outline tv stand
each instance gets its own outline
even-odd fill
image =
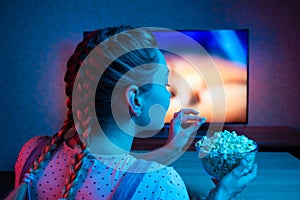
[[[247,136],[247,137],[256,141],[259,145],[259,151],[289,152],[299,158],[300,158],[300,131],[289,127],[262,127],[264,126],[257,127],[247,126],[229,125],[225,125],[222,130],[234,131],[238,134]],[[135,138],[133,144],[133,149],[138,150],[152,150],[163,146],[167,140],[168,128],[164,128],[160,133],[153,137],[149,138]],[[202,136],[206,135],[205,127],[199,130],[196,137],[193,142],[190,146],[188,150],[195,151],[195,142],[199,140]]]

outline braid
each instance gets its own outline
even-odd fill
[[[67,178],[65,187],[63,191],[63,198],[66,199],[75,199],[76,193],[75,183],[77,183],[79,179],[80,178],[85,179],[85,177],[84,173],[86,173],[86,170],[83,170],[87,167],[82,167],[85,165],[86,161],[86,157],[89,153],[87,149],[83,149],[78,145],[77,144],[76,148],[78,152],[73,157],[72,165],[70,168],[70,172],[68,178]]]
[[[77,140],[77,144],[81,146],[81,149],[85,149],[85,148],[79,138],[76,131],[72,131],[70,135],[66,135],[69,129],[74,127],[74,124],[72,108],[72,95],[73,87],[76,76],[81,64],[89,52],[87,52],[87,48],[85,46],[87,42],[83,41],[77,45],[76,49],[74,53],[69,60],[67,64],[67,69],[64,80],[66,84],[65,92],[67,97],[66,104],[68,109],[67,114],[67,118],[64,122],[63,126],[57,134],[53,136],[50,144],[45,147],[42,153],[32,166],[29,171],[31,174],[35,175],[42,169],[49,159],[53,156],[56,151],[62,144],[65,140],[73,137]],[[76,159],[73,160],[74,165],[76,166],[72,173],[80,169],[81,165],[77,166],[77,162],[81,162],[85,155],[87,151],[82,151],[82,153],[76,154],[74,156]],[[75,181],[75,177],[67,181]],[[67,189],[71,189],[71,187],[67,187]]]
[[[89,142],[90,135],[94,132],[97,132],[93,128],[93,123],[98,123],[98,119],[93,119],[91,113],[95,109],[88,105],[83,108],[81,107],[82,103],[87,101],[87,99],[95,98],[94,94],[91,91],[89,83],[83,82],[78,84],[78,88],[75,88],[82,94],[81,99],[77,102],[75,106],[79,108],[75,114],[77,115],[78,119],[76,126],[77,130],[81,140],[76,147],[77,150],[74,156],[72,164],[68,178],[67,178],[65,187],[63,191],[63,198],[68,199],[74,199],[76,195],[76,191],[75,184],[77,188],[79,185],[75,183],[77,183],[80,178],[85,180],[86,172],[85,167],[83,167],[86,160],[86,156],[89,155],[89,151],[85,147]],[[84,41],[79,44],[74,54],[71,58],[69,62],[68,70],[75,67],[69,63],[79,63],[81,64],[86,57],[90,52],[94,48],[105,39],[113,35],[129,29],[130,27],[121,26],[120,28],[110,28],[94,32],[86,33]],[[94,82],[98,81],[96,77],[92,74],[96,74],[92,71],[86,70],[78,75],[77,71],[80,69],[76,68],[76,72],[71,74],[65,77],[65,80],[70,78],[72,79],[74,78],[69,76],[76,74],[77,76],[86,77],[90,81]],[[70,94],[73,90],[74,85],[70,85],[67,89],[66,93]],[[67,103],[71,111],[72,99],[69,99]],[[89,70],[95,70],[94,68]],[[96,65],[95,68],[99,66]]]
[[[72,164],[70,168],[70,173],[66,181],[62,196],[66,199],[75,199],[77,183],[79,178],[85,179],[86,173],[85,166],[86,158],[89,153],[88,149],[86,147],[89,142],[88,140],[92,133],[96,132],[93,128],[93,124],[101,121],[102,115],[98,115],[98,111],[96,110],[98,119],[93,119],[91,113],[95,109],[90,106],[83,107],[81,102],[95,97],[91,91],[89,83],[79,83],[77,90],[82,94],[81,99],[77,102],[72,102],[72,96],[75,80],[78,75],[84,77],[93,82],[98,81],[93,71],[85,71],[79,74],[78,73],[82,63],[90,52],[99,44],[106,39],[123,31],[131,29],[131,27],[123,26],[115,28],[110,28],[84,33],[84,40],[78,44],[73,54],[67,62],[67,70],[65,74],[64,80],[66,84],[65,91],[67,97],[66,104],[68,109],[67,113],[67,117],[60,131],[52,137],[51,143],[44,148],[40,156],[34,162],[29,171],[29,176],[27,173],[26,181],[21,184],[19,189],[13,192],[9,199],[23,199],[26,194],[26,185],[28,186],[33,177],[44,167],[63,143],[67,140],[73,138],[77,141],[75,147],[76,152],[72,160]],[[111,91],[110,85],[114,85],[117,80],[126,72],[134,66],[141,64],[146,60],[152,61],[156,56],[147,51],[127,55],[128,58],[123,60],[121,59],[115,62],[106,75],[102,82],[100,80],[100,93],[96,95],[96,102],[108,104],[108,103],[105,91]],[[74,105],[78,108],[75,114],[79,120],[76,125],[76,130],[70,130],[75,127],[72,108]],[[126,48],[127,42],[134,46],[137,41],[118,38],[125,44],[119,48]],[[101,53],[114,56],[115,52],[111,51]],[[152,37],[146,38],[146,40],[152,44]],[[104,119],[107,112],[106,110],[99,113],[104,113]],[[108,106],[102,106],[96,105],[96,107],[103,108]],[[99,97],[104,95],[105,97],[98,99]],[[114,74],[118,74],[117,76],[111,77]],[[95,66],[92,62],[91,66]],[[116,37],[117,42],[119,42]]]
[[[67,116],[66,120],[65,120],[63,125],[59,132],[53,136],[50,144],[46,146],[39,157],[34,163],[30,169],[29,172],[34,175],[38,173],[38,172],[52,156],[65,140],[70,138],[71,137],[65,138],[65,134],[67,133],[69,129],[73,127],[74,125],[72,110],[72,92],[74,81],[75,78],[80,66],[77,61],[76,53],[82,44],[80,43],[75,51],[74,55],[70,58],[67,64],[67,70],[64,79],[66,83],[66,87],[65,92],[67,96],[66,105],[68,109]]]
[[[28,172],[29,173],[26,173],[22,183],[14,190],[10,193],[8,197],[6,197],[6,200],[12,200],[16,199],[17,200],[21,199],[25,199],[27,194],[29,191],[29,185],[32,180],[33,180],[35,175],[46,165],[48,160],[54,155],[56,151],[63,142],[64,140],[64,135],[71,126],[72,128],[72,123],[67,117],[67,120],[65,120],[64,124],[60,131],[52,137],[51,143],[44,148],[41,155],[35,160],[33,164],[30,168]]]
[[[79,53],[85,49],[81,47],[85,46],[83,41],[78,45],[74,53],[68,61],[67,66],[67,70],[65,75],[64,80],[66,84],[65,91],[67,98],[66,103],[67,109],[68,107],[67,117],[62,127],[59,132],[52,137],[51,143],[44,148],[40,156],[36,159],[26,175],[23,182],[13,191],[10,194],[6,199],[8,200],[15,199],[25,199],[28,191],[27,188],[30,183],[33,179],[36,174],[43,168],[52,157],[65,140],[70,138],[76,136],[76,133],[65,138],[65,134],[67,133],[70,128],[74,127],[74,124],[72,110],[72,92],[75,79],[77,73],[84,58],[82,53]],[[77,139],[79,145],[81,140]]]
[[[72,123],[69,119],[65,120],[64,124],[60,131],[52,137],[51,143],[45,147],[38,159],[36,161],[35,160],[33,165],[30,169],[29,172],[33,174],[36,174],[39,170],[39,169],[43,167],[45,162],[49,160],[63,142],[64,140],[64,134],[72,127]]]
[[[90,115],[91,109],[88,105],[86,108],[80,109],[75,113],[78,117],[79,124],[76,124],[76,128],[84,141],[80,140],[77,132],[77,145],[75,146],[76,152],[73,157],[68,178],[66,180],[66,184],[63,191],[63,199],[75,199],[76,190],[75,185],[79,178],[85,179],[83,163],[86,161],[86,157],[89,153],[84,144],[88,143],[86,140],[90,134],[92,125],[96,120],[91,119]],[[66,93],[69,97],[67,101],[67,107],[69,108],[68,117],[73,119],[72,106],[72,97],[71,95],[73,91],[75,77],[78,75],[79,66],[81,65],[83,61],[93,48],[97,46],[101,40],[99,40],[100,31],[93,31],[95,32],[86,33],[83,40],[77,47],[74,54],[70,59],[67,65],[69,73],[66,72],[65,81],[73,80],[71,84],[67,84]],[[90,93],[89,84],[81,83],[78,89],[83,93],[82,102],[89,98],[93,98],[93,94]],[[90,72],[85,72],[85,74],[80,74],[80,76],[88,76],[90,80],[96,81],[96,78],[92,76]],[[76,106],[80,106],[81,102],[76,102]]]

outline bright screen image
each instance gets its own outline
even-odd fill
[[[248,93],[248,30],[195,30],[179,31],[197,42],[208,54],[198,53],[193,50],[187,49],[182,49],[181,45],[185,42],[179,40],[177,36],[171,32],[155,32],[154,34],[159,44],[164,42],[164,46],[178,46],[181,50],[179,55],[173,52],[163,51],[165,57],[169,68],[169,77],[170,89],[172,94],[170,106],[165,121],[168,124],[173,117],[173,113],[183,108],[192,108],[200,111],[200,115],[206,117],[208,123],[247,123],[248,107],[247,103]],[[217,100],[218,94],[224,94],[224,109],[218,109],[220,102]],[[193,62],[201,63],[197,68],[185,58],[192,58]],[[214,103],[211,95],[214,94]]]

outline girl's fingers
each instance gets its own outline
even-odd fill
[[[188,127],[184,129],[185,134],[186,132],[186,137],[190,137],[193,133],[194,135],[200,127],[205,121],[205,120],[201,122],[198,121],[194,122]]]
[[[257,164],[254,164],[252,169],[249,174],[246,174],[248,175],[242,177],[242,182],[243,180],[244,184],[247,184],[253,181],[257,175]]]
[[[199,122],[194,122],[194,123],[189,126],[189,127],[185,129],[185,133],[187,133],[187,136],[190,137],[190,135],[196,131],[197,131],[200,126]]]
[[[201,119],[201,117],[192,115],[186,115],[184,116],[183,116],[180,118],[181,122],[192,121],[200,121]]]
[[[200,124],[204,124],[206,122],[207,118],[206,117],[202,117],[200,122],[202,123]]]
[[[188,122],[188,121],[193,122],[197,122],[201,124],[199,125],[201,125],[206,122],[206,118],[204,117],[189,115],[184,116],[179,118],[175,118],[171,121],[174,121],[176,124]]]
[[[174,116],[174,118],[179,116],[180,115],[187,114],[191,114],[198,115],[199,113],[199,112],[193,109],[187,109],[189,108],[185,109],[181,109],[180,111],[176,112],[175,112],[173,116]]]
[[[178,119],[178,118],[182,120],[181,118],[185,116],[192,116],[200,118],[198,115],[199,113],[198,111],[191,109],[182,109],[178,112],[174,113],[174,115],[173,119]]]
[[[244,170],[247,168],[248,162],[244,159],[242,159],[239,165],[233,169],[230,173],[236,177],[236,178],[240,178],[243,174]]]
[[[199,113],[199,112],[193,109],[187,109],[189,108],[185,109],[181,109],[180,112],[184,114],[191,114],[198,115]]]

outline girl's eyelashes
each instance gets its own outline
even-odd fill
[[[171,86],[169,84],[165,84],[166,88],[170,93],[171,91]]]
[[[170,84],[166,84],[166,89],[170,92],[171,96],[172,97],[170,98],[175,97],[175,94],[173,89],[172,89]]]

